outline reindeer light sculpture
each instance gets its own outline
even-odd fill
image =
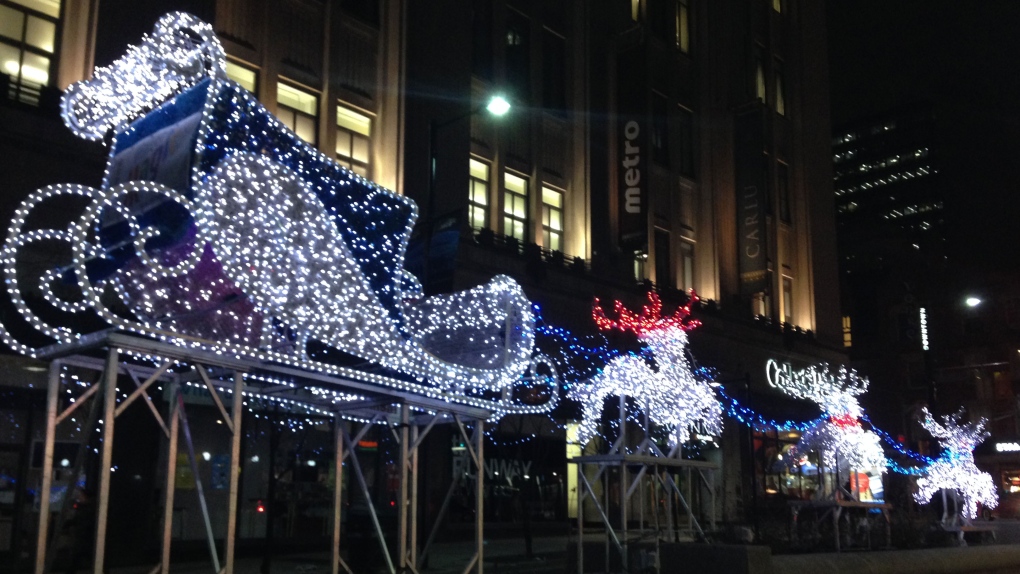
[[[977,507],[979,503],[989,509],[998,506],[998,498],[992,477],[975,466],[973,449],[990,435],[985,430],[986,419],[982,419],[974,423],[961,424],[962,411],[943,417],[940,424],[925,407],[921,424],[945,449],[944,453],[927,467],[926,471],[917,481],[917,491],[913,496],[919,504],[927,504],[935,493],[944,489],[956,491],[961,496],[966,519],[977,518]]]
[[[770,373],[776,373],[769,381],[788,395],[816,403],[823,412],[823,417],[803,434],[796,446],[796,450],[803,453],[814,451],[819,453],[825,466],[841,470],[877,468],[885,473],[887,462],[878,435],[864,429],[859,421],[863,413],[857,397],[867,391],[868,379],[857,375],[856,371],[841,365],[835,373],[826,365],[822,363],[797,372],[770,368]]]
[[[630,396],[653,422],[670,429],[670,444],[683,443],[689,427],[701,420],[707,433],[720,434],[722,429],[722,408],[708,382],[695,375],[688,353],[688,332],[700,325],[699,321],[690,319],[690,305],[698,299],[693,293],[690,302],[668,317],[662,317],[662,304],[657,294],[651,291],[648,295],[649,302],[639,316],[626,309],[620,301],[615,302],[616,320],[609,319],[596,298],[593,310],[594,321],[601,330],[616,329],[633,332],[653,355],[656,365],[652,366],[643,358],[633,354],[615,358],[597,375],[585,384],[574,387],[569,396],[583,404],[583,417],[579,427],[578,438],[582,445],[597,434],[604,400],[612,396]]]

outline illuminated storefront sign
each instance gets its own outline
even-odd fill
[[[997,452],[1020,452],[1020,443],[1016,442],[1001,442],[995,444],[995,448]]]
[[[816,396],[818,390],[829,388],[838,388],[840,385],[833,373],[815,366],[794,371],[790,363],[779,363],[773,359],[768,359],[766,366],[766,374],[768,382],[771,387],[776,388],[797,396]]]

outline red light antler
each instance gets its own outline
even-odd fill
[[[690,301],[685,305],[677,308],[673,315],[668,317],[661,317],[662,303],[657,293],[649,291],[648,296],[649,304],[642,307],[641,315],[637,315],[625,308],[622,302],[618,300],[614,302],[614,308],[618,317],[616,321],[609,319],[604,311],[598,298],[594,298],[593,317],[600,330],[618,329],[624,331],[631,331],[640,336],[651,331],[673,327],[689,331],[702,324],[697,320],[688,320],[691,313],[691,305],[699,299],[692,289]]]

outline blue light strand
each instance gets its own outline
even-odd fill
[[[861,420],[869,425],[873,431],[877,433],[883,440],[899,453],[910,458],[918,463],[925,465],[929,465],[933,463],[935,459],[913,451],[905,447],[896,440],[888,433],[875,425],[866,414],[862,414]]]
[[[805,422],[799,422],[788,420],[782,422],[765,417],[748,407],[741,405],[738,400],[728,395],[721,386],[715,388],[725,403],[724,408],[729,416],[745,425],[761,430],[774,428],[783,432],[797,431],[802,433],[813,427],[827,417],[824,416]]]

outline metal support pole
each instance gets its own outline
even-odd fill
[[[584,530],[583,513],[585,493],[584,484],[579,478],[583,471],[583,464],[577,463],[575,465],[578,478],[576,482],[577,516],[578,539],[577,552],[577,574],[583,574],[584,538]]]
[[[48,376],[47,405],[47,413],[42,474],[42,483],[40,493],[40,506],[39,523],[36,550],[35,574],[44,574],[50,515],[50,505],[57,410],[57,401],[60,380],[59,375],[60,363],[55,361],[50,364]]]
[[[386,543],[384,534],[372,501],[370,492],[364,477],[357,455],[354,451],[354,444],[348,435],[344,432],[344,440],[346,441],[351,454],[351,460],[355,476],[358,481],[365,498],[367,507],[377,535],[381,549],[383,550],[383,556],[387,564],[388,570],[391,574],[395,574],[395,570],[388,546]]]
[[[408,523],[409,451],[409,415],[410,407],[404,403],[400,408],[400,425],[399,434],[400,456],[399,464],[401,469],[400,482],[398,519],[399,538],[398,545],[398,555],[397,559],[398,571],[402,573],[406,571],[407,562]]]
[[[240,454],[242,433],[243,393],[244,380],[242,372],[234,371],[234,379],[233,402],[231,414],[232,423],[231,425],[232,435],[227,530],[225,543],[224,574],[233,574],[234,568],[234,557],[237,520],[238,494],[240,471]]]
[[[485,420],[478,420],[476,424],[475,435],[476,444],[475,447],[477,459],[476,484],[476,524],[477,574],[483,574],[484,518],[484,480],[485,476],[484,459],[484,432]]]
[[[194,477],[196,493],[198,497],[205,525],[208,544],[215,571],[219,573],[221,569],[207,504],[195,454],[193,443],[183,401],[183,397],[179,392],[177,397],[180,420],[182,424],[189,462]]]
[[[96,525],[96,534],[94,551],[93,572],[98,574],[104,572],[105,548],[109,503],[110,481],[112,469],[112,457],[116,403],[116,387],[118,375],[119,349],[111,347],[108,352],[105,370],[104,406],[103,417],[102,446],[100,469],[100,478]]]
[[[342,474],[344,454],[343,445],[343,420],[337,415],[334,419],[334,439],[335,443],[333,516],[333,533],[331,549],[332,557],[331,574],[338,574],[342,564],[345,571],[351,572],[340,556],[340,549],[342,498]]]
[[[176,472],[178,445],[179,423],[179,412],[177,406],[176,396],[178,392],[178,383],[170,383],[169,438],[164,505],[163,528],[160,574],[169,574],[170,552],[172,534],[173,510],[176,480]]]
[[[409,508],[410,514],[410,542],[408,566],[417,566],[418,514],[419,499],[418,486],[418,480],[419,476],[418,472],[420,447],[419,442],[419,427],[416,425],[411,429],[412,433],[411,437],[413,448],[411,455],[411,471],[410,504]]]

